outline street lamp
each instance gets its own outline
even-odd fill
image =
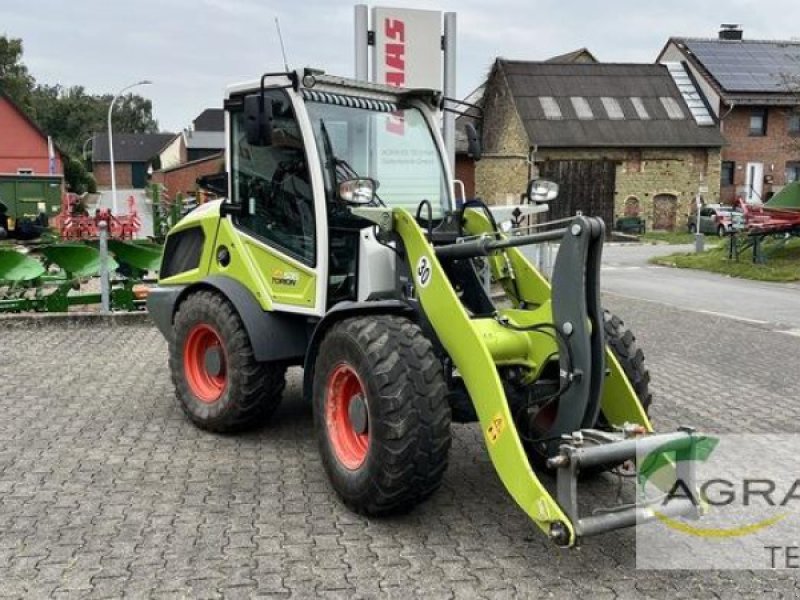
[[[112,118],[113,107],[120,96],[126,91],[132,88],[142,85],[150,85],[153,81],[143,80],[127,86],[121,89],[113,98],[109,107],[108,114],[108,139],[111,175],[112,197],[112,214],[117,214],[117,208],[116,181],[115,172],[114,152],[113,145]]]

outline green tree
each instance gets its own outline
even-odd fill
[[[22,40],[0,35],[0,89],[6,94],[19,106],[29,114],[31,110],[31,94],[35,83],[34,79],[29,73],[27,68],[22,61],[23,49]]]

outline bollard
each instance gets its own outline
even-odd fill
[[[102,312],[106,313],[110,312],[110,279],[108,269],[108,222],[102,219],[98,224],[99,234],[100,270],[101,300],[101,308]]]
[[[695,235],[695,253],[702,253],[704,250],[704,234],[698,232]]]

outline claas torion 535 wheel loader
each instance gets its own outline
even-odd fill
[[[599,281],[604,222],[590,216],[577,216],[558,229],[508,229],[510,216],[518,223],[555,195],[557,185],[532,180],[521,204],[512,211],[474,200],[458,203],[438,124],[443,98],[438,91],[396,88],[335,77],[308,68],[302,71],[266,74],[254,82],[230,87],[225,95],[228,198],[201,205],[177,224],[167,236],[158,285],[149,292],[148,311],[168,342],[170,369],[180,407],[197,426],[212,431],[231,431],[258,425],[271,417],[281,400],[288,366],[303,366],[303,394],[313,407],[315,433],[324,467],[337,494],[352,509],[368,516],[404,511],[429,497],[440,486],[447,466],[452,421],[478,421],[494,467],[507,491],[543,532],[559,545],[572,546],[584,537],[653,519],[655,510],[637,504],[583,516],[578,511],[579,473],[620,466],[648,448],[689,446],[697,436],[690,429],[654,435],[648,416],[650,379],[632,334],[601,307]],[[539,273],[519,248],[548,241],[560,244],[550,282]],[[495,304],[480,269],[505,291],[503,305]],[[542,468],[556,471],[556,491],[551,494],[535,472]],[[469,149],[478,159],[479,139],[469,127]],[[682,504],[671,509],[677,514],[691,508]]]

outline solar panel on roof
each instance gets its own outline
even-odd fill
[[[686,40],[685,45],[721,85],[727,91],[756,92],[788,92],[787,80],[800,75],[800,44],[776,42],[736,42],[714,41],[696,41]]]

